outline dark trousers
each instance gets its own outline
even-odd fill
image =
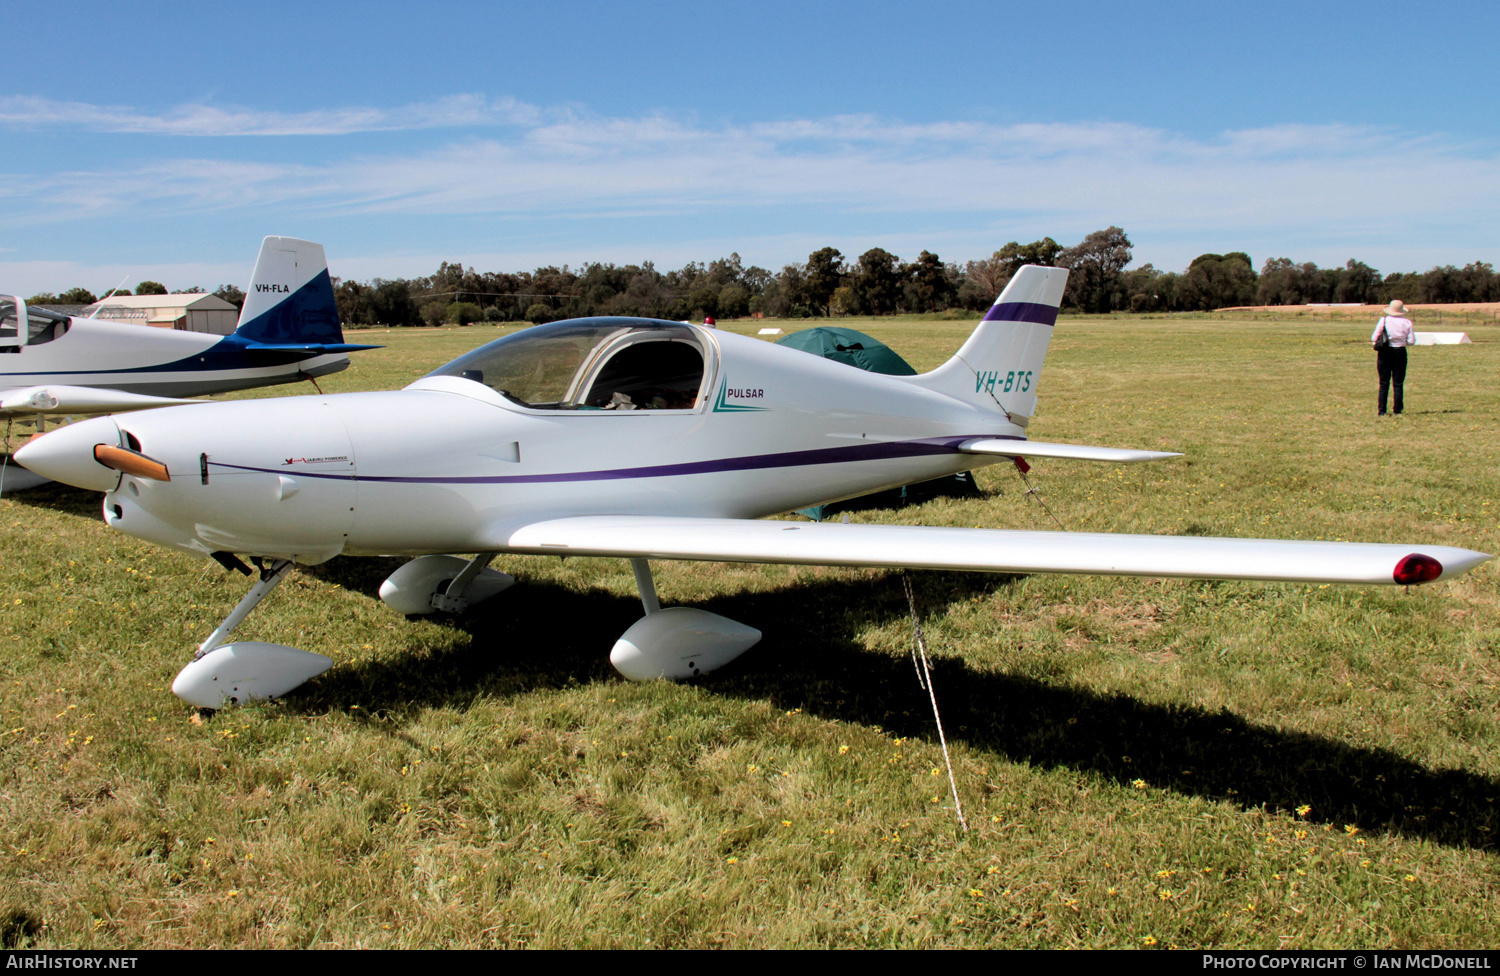
[[[1400,415],[1403,411],[1403,387],[1407,366],[1407,349],[1403,347],[1388,347],[1377,350],[1377,367],[1379,379],[1378,414],[1385,415],[1389,387],[1394,384],[1393,412]]]

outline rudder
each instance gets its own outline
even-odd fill
[[[1037,399],[1036,391],[1068,275],[1065,269],[1025,265],[1017,271],[979,325],[953,358],[933,371],[910,378],[910,382],[988,410],[1004,412],[1011,421],[1024,428],[1035,411]]]
[[[335,298],[323,248],[320,244],[288,237],[265,237],[242,309],[236,334],[253,342],[267,344],[341,344],[343,340]]]

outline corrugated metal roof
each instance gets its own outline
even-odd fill
[[[143,296],[115,295],[90,307],[91,309],[98,306],[143,309],[189,309],[202,311],[211,310],[236,310],[233,305],[211,294],[196,293],[187,294],[147,295]]]

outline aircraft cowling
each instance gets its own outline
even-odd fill
[[[48,433],[36,435],[14,455],[14,460],[39,476],[85,489],[108,492],[116,488],[121,480],[121,472],[99,462],[93,451],[98,443],[113,447],[121,445],[121,434],[112,417],[90,419],[58,428]]]
[[[354,516],[357,490],[355,453],[343,421],[322,397],[302,397],[273,400],[253,400],[169,408],[119,419],[124,439],[167,467],[171,480],[159,481],[124,475],[118,488],[106,494],[104,509],[109,525],[131,534],[204,553],[220,550],[248,555],[290,559],[307,565],[323,562],[342,551]]]

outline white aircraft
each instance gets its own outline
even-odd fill
[[[203,707],[280,695],[332,665],[330,658],[281,645],[224,641],[248,612],[297,564],[317,564],[340,554],[413,554],[381,587],[381,599],[403,613],[458,612],[505,589],[513,581],[487,564],[501,553],[624,557],[633,565],[646,615],[615,643],[610,660],[629,679],[680,678],[711,672],[758,642],[758,630],[697,608],[660,608],[647,561],[668,559],[1408,585],[1454,577],[1488,560],[1487,554],[1452,547],[1017,531],[761,520],[765,516],[1027,456],[1131,463],[1173,454],[1027,441],[1025,436],[1067,272],[1030,266],[1017,274],[956,356],[932,372],[911,377],[876,374],[733,333],[650,319],[590,318],[531,327],[478,348],[398,391],[202,404],[80,422],[32,441],[17,458],[58,481],[105,492],[104,517],[112,528],[250,572],[238,556],[255,557],[261,579],[203,644],[172,685],[179,697]]]
[[[377,347],[344,343],[322,245],[292,238],[267,236],[263,242],[235,333],[227,336],[172,330],[66,315],[27,306],[19,296],[0,296],[0,417],[119,412],[182,403],[181,398],[298,381],[342,370],[349,365],[348,352]]]

